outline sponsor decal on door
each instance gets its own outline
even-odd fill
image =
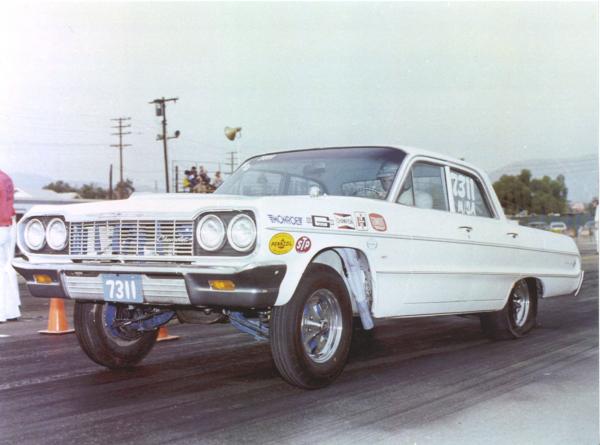
[[[374,213],[370,213],[369,218],[371,225],[375,230],[383,232],[387,231],[387,225],[385,219],[382,215]]]
[[[368,217],[367,213],[363,212],[354,212],[354,214],[356,225],[356,229],[359,230],[364,231],[368,230],[368,225],[367,221]]]
[[[329,228],[333,225],[331,218],[327,217],[329,216],[312,215],[309,219],[310,219],[310,224],[315,227],[320,228]]]
[[[355,224],[354,219],[352,214],[348,213],[334,213],[334,221],[336,229],[351,230],[355,230]]]

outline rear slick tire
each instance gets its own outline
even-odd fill
[[[537,305],[538,301],[535,283],[529,280],[520,280],[515,284],[503,309],[496,312],[481,314],[480,319],[481,327],[485,335],[495,340],[503,340],[521,338],[535,327],[537,320]]]
[[[156,341],[158,330],[148,332],[129,334],[124,333],[120,334],[109,328],[106,323],[106,304],[76,301],[74,309],[74,322],[76,335],[81,347],[91,360],[101,365],[111,369],[130,368],[137,364],[150,352]]]
[[[317,389],[328,385],[340,375],[346,363],[352,336],[352,309],[347,289],[340,275],[331,267],[319,264],[314,264],[309,266],[291,300],[283,306],[274,306],[271,316],[270,343],[275,365],[283,378],[292,385],[305,389]]]

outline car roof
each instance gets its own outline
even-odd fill
[[[461,159],[459,159],[440,153],[410,146],[400,145],[358,145],[356,146],[331,146],[284,150],[260,154],[252,157],[258,157],[267,155],[280,154],[291,152],[295,152],[313,150],[338,149],[357,148],[367,148],[365,147],[396,149],[404,152],[410,157],[419,155],[428,157],[443,161],[447,161],[474,170],[482,170],[477,167]]]

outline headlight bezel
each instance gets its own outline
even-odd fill
[[[249,209],[206,209],[196,214],[194,218],[194,250],[193,255],[196,257],[211,257],[215,256],[222,257],[239,257],[251,255],[255,251],[261,235],[258,233],[258,229],[255,210]],[[226,238],[224,243],[219,250],[213,251],[205,250],[197,241],[197,232],[200,222],[208,215],[214,215],[221,219],[225,228]],[[231,244],[227,236],[228,229],[232,220],[242,214],[248,216],[252,221],[256,228],[257,232],[256,237],[250,248],[245,251],[236,250]]]
[[[68,243],[69,235],[68,227],[64,221],[61,218],[55,217],[50,219],[46,226],[45,235],[45,240],[48,247],[54,251],[60,251],[64,250]],[[62,244],[56,246],[52,244],[50,236],[52,227],[55,223],[60,223],[63,228],[65,233],[64,238]]]
[[[28,250],[34,252],[38,252],[42,250],[46,244],[46,228],[42,220],[42,219],[34,217],[27,222],[24,228],[23,233],[23,239],[24,243]],[[42,240],[39,245],[35,245],[31,244],[29,239],[28,234],[34,224],[39,224],[41,227]]]
[[[255,221],[248,215],[244,213],[240,213],[233,217],[229,222],[227,228],[227,240],[229,244],[232,248],[238,252],[245,253],[249,251],[255,246],[257,237],[257,230]],[[241,220],[246,220],[250,222],[253,230],[253,236],[251,241],[246,247],[241,247],[234,242],[233,237],[233,232],[235,224]]]
[[[50,214],[46,215],[34,215],[24,217],[18,224],[17,233],[18,238],[17,243],[21,251],[25,254],[29,253],[39,255],[66,255],[69,253],[70,237],[70,223],[66,221],[64,215],[56,214]],[[65,225],[66,241],[64,245],[61,249],[56,250],[49,245],[48,240],[48,225],[56,219],[58,219]],[[27,240],[27,235],[30,228],[37,219],[42,225],[39,231],[43,231],[43,237],[44,241],[41,247],[30,244]]]
[[[217,215],[213,213],[206,214],[199,220],[195,230],[195,235],[196,241],[200,248],[205,251],[210,253],[214,253],[222,249],[226,241],[227,237],[227,232],[225,224],[221,218]],[[221,238],[219,244],[214,247],[208,246],[203,242],[202,237],[202,228],[205,223],[212,218],[217,221],[220,227],[222,233]]]

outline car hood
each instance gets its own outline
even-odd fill
[[[58,205],[45,205],[35,206],[28,212],[27,216],[44,215],[64,215],[67,220],[74,220],[90,218],[132,218],[149,215],[159,217],[163,215],[170,218],[190,218],[196,215],[199,211],[214,209],[225,209],[252,208],[257,198],[240,196],[199,194],[134,194],[131,198],[122,200],[98,201],[78,204]]]
[[[190,218],[197,216],[199,212],[214,210],[252,210],[264,213],[295,213],[307,216],[311,211],[320,212],[361,210],[373,211],[389,204],[384,201],[354,197],[326,196],[315,198],[307,196],[271,196],[259,197],[232,195],[204,194],[182,194],[138,194],[124,200],[100,201],[77,204],[57,205],[45,205],[35,206],[27,213],[27,217],[39,215],[64,215],[67,220],[73,221],[91,219],[116,219],[141,217]]]

